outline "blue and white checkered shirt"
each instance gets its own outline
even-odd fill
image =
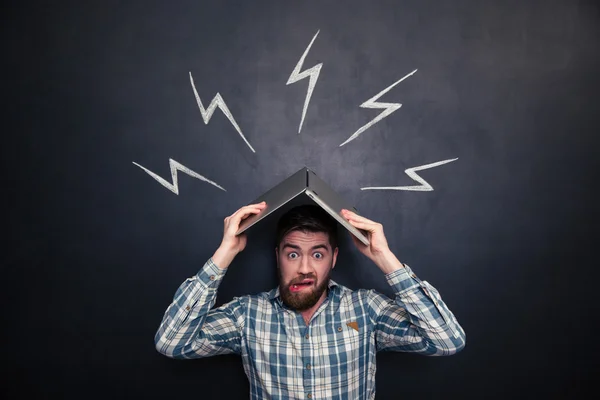
[[[183,282],[176,292],[173,302],[167,309],[155,337],[156,350],[171,358],[187,359],[234,353],[241,355],[245,372],[249,379],[251,399],[374,399],[375,393],[376,351],[393,351],[412,352],[434,356],[451,355],[465,347],[465,333],[434,287],[425,281],[418,279],[408,266],[386,275],[386,279],[395,292],[394,300],[373,290],[351,290],[330,280],[327,298],[316,311],[307,326],[301,314],[285,306],[279,296],[279,288],[255,295],[238,297],[220,307],[213,309],[219,285],[227,270],[220,270],[210,258],[197,274]]]

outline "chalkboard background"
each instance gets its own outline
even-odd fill
[[[223,218],[306,165],[371,219],[382,222],[393,251],[421,277],[436,286],[468,334],[466,350],[449,358],[432,358],[400,353],[381,353],[378,358],[377,398],[520,398],[529,393],[539,398],[574,398],[592,385],[593,369],[598,366],[598,341],[592,327],[600,315],[596,294],[598,199],[594,192],[599,170],[600,11],[592,1],[190,1],[14,2],[2,11],[2,193],[3,205],[2,284],[2,390],[8,398],[186,398],[248,398],[248,385],[239,356],[224,356],[192,361],[174,361],[155,352],[153,336],[179,284],[197,271],[220,244]],[[250,230],[248,248],[232,265],[219,290],[218,305],[236,296],[268,290],[276,284],[271,233],[266,222]],[[333,279],[352,288],[373,288],[391,294],[382,273],[353,248],[347,237]],[[383,111],[360,105],[417,68],[417,72],[387,92],[378,101],[403,104],[401,108],[375,124],[345,146],[340,144]],[[301,70],[323,64],[298,135],[309,79],[285,85],[294,68],[318,31]],[[205,125],[193,94],[189,73],[206,108],[219,92],[255,153],[251,151],[219,108]],[[133,162],[170,181],[169,158],[223,186],[227,191],[179,172],[179,195],[173,194]],[[418,172],[434,191],[360,190],[369,186],[418,186],[404,170],[456,157],[454,162]]]

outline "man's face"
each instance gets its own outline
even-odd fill
[[[276,251],[278,267],[280,295],[284,303],[289,307],[299,311],[303,311],[309,309],[317,303],[328,286],[330,273],[335,264],[338,252],[338,248],[332,249],[327,234],[323,232],[314,232],[292,231],[284,237]]]

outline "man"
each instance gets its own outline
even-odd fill
[[[335,266],[338,253],[336,233],[337,222],[319,207],[307,205],[294,208],[281,217],[278,224],[276,253],[280,286],[269,292],[237,298],[219,308],[213,309],[218,287],[234,257],[245,248],[247,240],[245,235],[235,236],[241,221],[249,215],[258,213],[266,206],[264,202],[243,207],[224,220],[224,233],[221,245],[198,273],[180,286],[165,314],[155,338],[156,349],[166,356],[179,359],[196,358],[232,353],[240,354],[249,380],[251,399],[372,399],[375,395],[376,351],[416,352],[425,355],[451,355],[465,347],[465,333],[434,287],[419,278],[390,251],[381,225],[347,210],[341,213],[354,227],[367,231],[370,245],[366,246],[352,236],[357,248],[380,268],[395,293],[394,300],[372,290],[351,290],[329,279],[331,271]]]

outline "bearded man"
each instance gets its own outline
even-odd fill
[[[375,291],[366,289],[352,290],[329,278],[336,265],[338,250],[336,221],[317,205],[296,206],[278,220],[276,251],[279,286],[268,292],[234,298],[231,302],[213,309],[219,285],[232,261],[246,247],[247,237],[236,233],[242,220],[252,214],[259,214],[266,206],[265,202],[242,207],[224,220],[224,232],[221,245],[198,273],[181,284],[165,313],[155,337],[156,349],[166,356],[178,359],[192,359],[232,353],[241,355],[245,372],[250,381],[250,399],[374,399],[375,393],[376,352],[381,351],[411,352],[432,356],[452,355],[464,348],[466,339],[464,331],[432,285],[419,279],[408,265],[401,263],[388,247],[382,225],[347,210],[340,213],[355,227],[368,233],[369,245],[365,245],[352,235],[355,246],[381,270],[395,295],[394,300]]]

